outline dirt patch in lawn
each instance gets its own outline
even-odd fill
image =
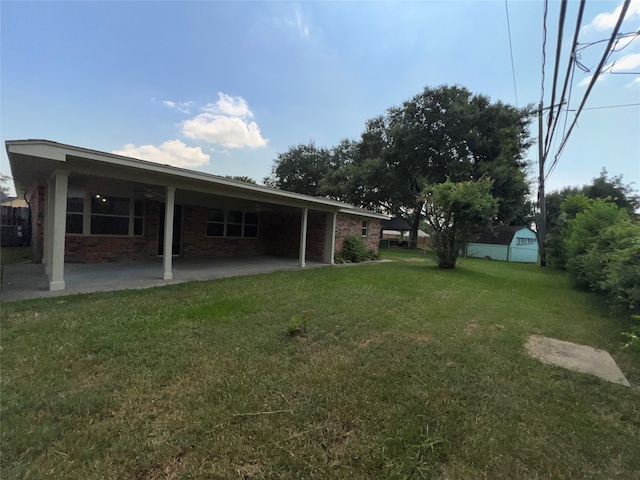
[[[595,375],[608,381],[630,387],[629,383],[624,375],[608,352],[591,347],[531,334],[525,346],[530,355],[544,363],[562,367],[574,371]]]

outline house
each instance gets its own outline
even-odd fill
[[[297,258],[301,268],[307,260],[333,264],[335,252],[341,250],[344,238],[360,234],[370,250],[377,252],[380,235],[380,221],[390,217],[332,200],[299,194],[232,180],[218,176],[46,140],[18,140],[5,142],[14,181],[19,195],[25,195],[31,207],[33,253],[45,266],[50,290],[65,290],[64,263],[122,262],[162,257],[161,279],[172,280],[172,257],[225,257],[270,255]]]
[[[20,247],[29,245],[30,241],[30,224],[29,215],[30,211],[27,203],[24,199],[8,197],[4,197],[1,206],[0,239],[0,246],[5,247]]]
[[[534,263],[538,262],[538,245],[536,233],[528,227],[520,226],[505,226],[492,229],[486,229],[479,232],[477,241],[468,243],[465,247],[465,256],[475,258],[481,258],[511,262]]]
[[[396,245],[400,244],[405,245],[410,245],[411,233],[412,228],[406,219],[399,217],[394,217],[390,219],[382,221],[382,240],[389,240],[388,245]],[[424,248],[431,245],[431,236],[419,228],[418,233],[418,238],[415,244],[418,248]]]

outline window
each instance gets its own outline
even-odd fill
[[[253,212],[244,212],[236,210],[232,210],[226,211],[222,209],[208,209],[206,235],[210,237],[252,238],[258,238],[258,214]]]
[[[143,235],[144,215],[144,202],[140,200],[134,200],[127,198],[108,196],[97,194],[87,196],[83,193],[69,193],[67,201],[67,222],[66,233],[74,234],[99,235],[121,235],[125,236],[134,235]],[[88,222],[85,226],[85,214],[88,218]]]
[[[66,233],[71,234],[83,234],[84,204],[84,193],[69,193],[67,200],[66,230]]]
[[[365,238],[368,234],[368,221],[363,221],[362,224],[362,231],[361,235]]]
[[[536,243],[536,239],[534,238],[517,237],[517,245],[524,245]]]

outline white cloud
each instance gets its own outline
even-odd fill
[[[622,2],[614,11],[601,13],[595,16],[590,24],[586,25],[584,29],[594,29],[600,31],[610,29],[614,27],[620,14],[622,7]],[[640,16],[640,0],[631,0],[631,2],[624,20],[628,20],[636,15]]]
[[[275,19],[275,23],[279,26],[283,25],[289,29],[295,30],[301,38],[307,38],[310,34],[310,30],[307,24],[304,19],[300,8],[296,6],[294,9],[293,15],[289,15],[285,17],[280,17]]]
[[[634,70],[640,68],[640,53],[635,53],[626,55],[615,61],[608,64],[602,69],[602,73],[598,78],[598,83],[606,78],[607,74]],[[594,75],[590,75],[579,82],[578,86],[581,87],[588,85]]]
[[[212,103],[207,104],[203,109],[206,112],[216,114],[220,114],[237,117],[253,117],[253,114],[249,108],[246,100],[241,97],[233,97],[218,91],[219,100],[214,104]]]
[[[268,140],[262,137],[258,125],[254,122],[248,122],[239,116],[217,115],[209,112],[200,114],[193,118],[185,121],[182,125],[182,131],[185,136],[189,138],[205,141],[209,143],[220,144],[227,148],[236,148],[249,147],[253,148],[267,146]]]
[[[126,156],[154,162],[163,164],[167,164],[179,167],[194,167],[209,164],[210,156],[202,152],[201,147],[189,147],[179,140],[170,140],[164,142],[160,146],[148,145],[137,146],[131,143],[127,144],[120,150],[112,150],[113,154]]]
[[[170,108],[175,109],[180,112],[183,113],[189,114],[191,113],[189,108],[194,102],[190,101],[184,102],[176,102],[169,100],[164,100],[162,103],[166,106]]]
[[[635,53],[626,55],[604,67],[603,71],[618,72],[627,71],[631,71],[640,67],[640,53]]]

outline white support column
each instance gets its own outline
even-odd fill
[[[324,251],[324,263],[330,264],[334,264],[335,235],[336,233],[336,223],[337,213],[333,212],[334,213],[328,212],[326,216],[325,238]]]
[[[54,190],[53,195],[54,199],[53,206],[53,217],[50,226],[52,227],[50,257],[51,261],[49,291],[65,290],[64,271],[65,241],[66,227],[66,219],[68,180],[69,172],[56,172],[53,179]]]
[[[308,208],[304,208],[302,212],[300,239],[299,267],[304,268],[306,265],[306,250],[307,228],[308,212]]]
[[[164,280],[171,280],[173,277],[172,270],[173,228],[175,201],[175,187],[168,186],[166,189],[166,193],[164,235],[163,258],[164,275],[163,276]]]

